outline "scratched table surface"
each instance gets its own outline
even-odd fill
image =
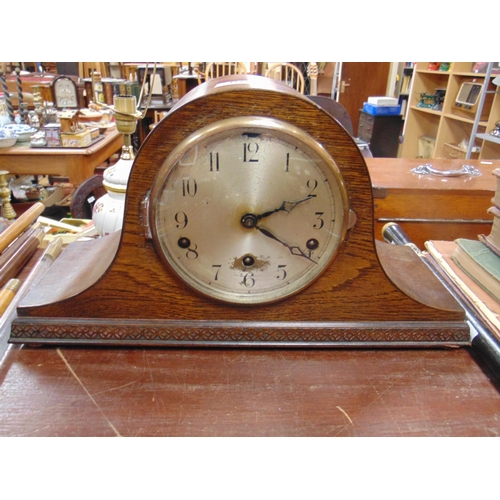
[[[500,434],[500,398],[498,380],[472,351],[466,348],[430,350],[249,350],[80,348],[72,347],[32,347],[10,346],[0,365],[0,436],[443,436],[496,436]]]

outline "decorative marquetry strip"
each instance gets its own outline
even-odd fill
[[[12,325],[11,342],[24,343],[30,342],[124,344],[147,345],[214,345],[249,346],[253,345],[266,346],[308,346],[375,345],[389,343],[401,343],[405,345],[440,344],[458,344],[465,345],[470,343],[469,330],[461,323],[439,323],[425,322],[391,323],[386,322],[376,323],[257,323],[223,322],[152,321],[102,320],[64,318],[52,319],[20,317]]]

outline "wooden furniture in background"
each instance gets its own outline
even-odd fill
[[[211,79],[220,77],[228,75],[241,74],[246,74],[247,70],[246,66],[241,62],[208,62],[204,74],[205,81]]]
[[[432,158],[449,158],[454,150],[446,145],[456,146],[464,139],[469,141],[475,117],[474,107],[470,110],[455,106],[455,101],[463,83],[472,82],[483,84],[486,89],[491,90],[498,89],[492,82],[494,75],[486,82],[484,72],[478,73],[473,71],[474,62],[452,62],[449,71],[429,70],[430,62],[418,62],[415,67],[404,134],[404,140],[401,151],[401,158],[416,158],[422,155],[419,149],[419,138],[423,136],[435,139],[434,151],[430,154]],[[500,96],[496,94],[489,94],[485,102],[479,124],[478,133],[489,132],[500,117]],[[444,89],[446,92],[442,110],[418,106],[422,94],[433,95],[437,89]],[[483,141],[478,139],[475,144],[482,148],[478,158],[487,159],[500,158],[500,142]]]
[[[82,78],[88,78],[92,76],[93,71],[99,72],[102,78],[108,77],[109,75],[108,63],[104,62],[79,62],[79,76]]]
[[[107,193],[107,192],[103,185],[103,175],[97,174],[91,177],[80,184],[73,194],[71,200],[70,209],[71,217],[79,219],[92,219],[92,211],[95,201]]]
[[[500,167],[500,160],[484,164],[479,160],[467,160],[467,164],[472,165],[482,172],[481,176],[442,177],[433,175],[417,175],[410,170],[426,162],[418,159],[384,158],[367,158],[366,161],[372,182],[374,199],[374,223],[375,237],[380,240],[382,227],[389,222],[397,222],[419,248],[423,249],[425,240],[453,240],[460,237],[476,239],[479,233],[489,234],[493,217],[487,211],[496,188],[496,180],[492,173],[494,169]],[[460,169],[464,162],[460,160],[432,160],[432,166],[439,170]]]
[[[160,111],[154,110],[154,116],[153,121],[150,125],[149,123],[149,129],[152,130],[168,113],[168,111]]]
[[[402,115],[376,116],[372,115],[363,111],[359,111],[359,118],[357,137],[366,142],[370,145],[370,149],[374,157],[394,158],[398,156],[399,140],[403,125]]]
[[[0,169],[6,170],[13,175],[55,175],[65,177],[76,187],[94,174],[94,169],[109,158],[123,147],[123,136],[114,128],[105,133],[103,139],[87,147],[81,148],[31,148],[29,142],[17,144],[10,148],[0,148]]]
[[[54,74],[30,74],[20,76],[23,95],[30,108],[34,108],[33,99],[34,87],[39,87],[43,98],[47,97],[47,100],[53,100],[51,85],[54,80],[58,75]],[[15,74],[7,74],[6,79],[7,87],[10,94],[14,94],[11,99],[13,104],[17,111],[18,102],[17,95],[18,88]]]
[[[281,62],[283,63],[277,63],[269,67],[266,71],[265,76],[283,82],[292,88],[304,94],[305,84],[305,80],[302,73],[298,67],[290,63]]]
[[[340,83],[336,99],[344,106],[351,117],[354,130],[358,131],[359,110],[363,108],[363,104],[371,96],[382,96],[386,95],[391,63],[382,61],[383,62],[342,62],[339,72]]]

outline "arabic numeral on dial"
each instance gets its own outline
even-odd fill
[[[322,228],[323,228],[324,224],[324,219],[323,221],[322,217],[324,214],[324,212],[316,212],[315,214],[318,222],[313,225],[313,229],[314,228],[318,230]]]
[[[187,259],[193,260],[197,259],[199,255],[197,251],[197,246],[196,244],[192,245],[190,239],[185,237],[180,237],[182,238],[179,238],[177,243],[180,248],[187,250],[185,255]]]
[[[183,179],[182,182],[182,195],[183,197],[190,196],[188,197],[193,197],[196,195],[197,191],[197,184],[195,179],[187,178],[189,179]]]
[[[245,287],[250,288],[252,288],[255,284],[255,280],[253,277],[253,273],[246,273],[244,276],[242,283]]]
[[[215,271],[214,281],[217,281],[218,279],[219,272],[222,266],[220,265],[212,265],[212,268],[216,270]]]
[[[256,157],[257,154],[259,149],[259,145],[255,142],[245,143],[247,142],[243,143],[243,162],[256,162],[260,161]]]
[[[276,277],[279,280],[285,280],[287,276],[287,273],[285,269],[286,265],[278,265],[278,269]]]
[[[313,179],[309,179],[306,184],[307,188],[310,190],[309,195],[311,197],[316,197],[315,191],[318,186],[318,184],[317,180]]]
[[[183,212],[179,212],[175,214],[174,218],[176,223],[176,227],[179,229],[183,229],[187,226],[188,222],[188,218],[186,214]]]
[[[197,251],[196,252],[197,246],[195,243],[194,246],[187,249],[186,256],[188,259],[193,260],[197,259],[199,255]]]
[[[220,153],[216,152],[215,153],[211,152],[209,156],[210,172],[219,172],[219,154]]]

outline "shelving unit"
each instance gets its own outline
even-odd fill
[[[500,119],[500,96],[496,93],[491,93],[498,88],[492,84],[492,75],[487,75],[485,68],[480,74],[473,71],[473,62],[451,62],[449,71],[429,70],[430,62],[419,62],[415,66],[409,104],[400,156],[404,158],[464,158],[468,157],[485,159],[500,158],[500,141],[486,133],[495,127],[495,122]],[[482,106],[466,109],[454,105],[462,84],[467,82],[483,84]],[[445,93],[444,101],[440,109],[419,106],[423,96],[432,96],[440,89]],[[464,140],[469,142],[472,136],[474,140],[466,150],[459,149],[458,145]],[[435,144],[430,153],[428,147],[423,156],[422,143]],[[424,100],[425,104],[431,106],[433,101]],[[480,153],[474,153],[473,148],[480,148]]]
[[[398,102],[401,107],[401,114],[405,120],[408,109],[408,104],[412,83],[414,68],[414,63],[410,62],[406,62],[402,64],[400,72],[400,83],[398,91]]]
[[[487,90],[481,95],[475,120],[473,126],[471,136],[474,140],[483,140],[483,150],[486,150],[486,153],[494,154],[494,150],[497,149],[500,144],[500,138],[489,134],[488,132],[494,128],[496,123],[500,118],[500,91],[496,85],[495,90]],[[492,106],[489,116],[488,122],[486,127],[487,133],[478,133],[480,121],[480,119],[486,98],[490,94],[494,94]],[[487,68],[485,80],[489,81],[492,75],[493,63],[489,62]],[[468,159],[470,157],[472,144],[471,142],[467,154]]]

